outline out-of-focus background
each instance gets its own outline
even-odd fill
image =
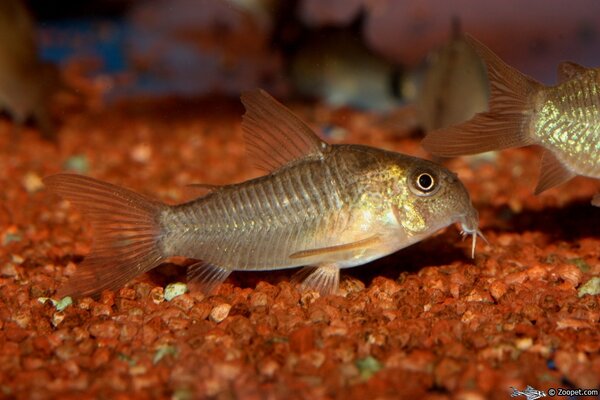
[[[565,59],[589,66],[600,65],[600,3],[592,0],[535,0],[525,3],[514,0],[485,2],[473,0],[442,1],[340,0],[96,0],[83,1],[3,0],[0,10],[0,108],[20,125],[32,119],[47,137],[53,137],[58,117],[80,107],[99,107],[121,99],[144,98],[196,98],[217,95],[236,99],[243,90],[261,87],[283,100],[297,98],[316,100],[334,108],[346,106],[393,116],[389,125],[429,130],[464,121],[487,107],[487,79],[479,58],[463,39],[466,32],[485,43],[509,63],[545,83],[554,83],[557,64]],[[59,92],[64,102],[53,101]]]
[[[293,98],[316,100],[334,108],[351,107],[386,115],[388,125],[407,131],[428,131],[464,121],[487,107],[488,87],[485,70],[479,58],[465,40],[466,32],[488,45],[510,64],[546,83],[553,83],[557,62],[569,60],[589,66],[599,65],[600,43],[597,28],[600,24],[600,3],[589,0],[570,1],[553,0],[480,2],[473,0],[446,1],[334,0],[103,0],[50,2],[39,0],[3,0],[0,5],[0,109],[19,126],[33,122],[46,138],[54,137],[62,117],[77,109],[100,108],[117,100],[137,98],[171,98],[180,99],[218,96],[237,98],[242,91],[260,86],[284,101]]]
[[[300,53],[310,60],[289,68],[327,68],[326,57],[336,57],[338,52],[348,51],[347,62],[369,53],[398,68],[401,75],[422,67],[431,51],[448,42],[453,20],[458,20],[462,30],[476,37],[493,49],[512,65],[546,83],[554,82],[557,62],[569,59],[588,66],[600,65],[600,3],[592,0],[566,1],[562,0],[496,1],[459,0],[451,2],[440,0],[402,1],[380,0],[309,0],[287,1],[263,0],[66,0],[55,2],[40,0],[24,0],[36,19],[36,30],[42,58],[62,65],[83,60],[96,62],[95,76],[103,81],[108,98],[143,94],[196,96],[216,92],[236,96],[244,89],[260,86],[280,94],[291,92],[286,68]],[[368,70],[359,70],[352,80],[373,79]]]

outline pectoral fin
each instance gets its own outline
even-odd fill
[[[539,181],[535,190],[535,194],[539,194],[546,190],[565,182],[576,176],[576,174],[570,171],[549,151],[545,151],[542,156],[541,169]]]
[[[315,256],[335,253],[344,252],[370,247],[377,243],[381,240],[379,235],[374,235],[364,239],[354,242],[338,245],[327,247],[303,250],[290,255],[289,258],[294,259],[313,257]]]

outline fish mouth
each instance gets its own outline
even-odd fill
[[[486,244],[489,243],[483,234],[478,228],[479,222],[478,214],[476,210],[472,209],[469,212],[461,217],[458,222],[461,224],[461,235],[465,238],[470,235],[472,239],[471,254],[471,258],[475,258],[475,251],[477,239],[478,235]]]

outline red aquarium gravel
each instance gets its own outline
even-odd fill
[[[41,177],[62,171],[76,172],[118,184],[170,203],[182,202],[202,193],[185,185],[196,183],[226,184],[259,176],[246,159],[240,123],[243,110],[239,102],[218,99],[187,101],[132,101],[99,111],[67,116],[54,142],[45,141],[32,129],[23,129],[15,141],[10,122],[0,122],[0,398],[131,399],[164,398],[316,399],[413,398],[440,399],[507,399],[513,391],[531,387],[548,393],[551,388],[590,389],[600,386],[599,294],[600,290],[600,210],[589,205],[600,184],[581,177],[537,197],[532,194],[538,174],[539,151],[529,148],[445,161],[466,184],[481,218],[480,227],[490,244],[478,243],[475,260],[470,259],[470,241],[461,241],[457,228],[449,228],[431,238],[378,261],[356,268],[343,270],[340,295],[321,297],[313,292],[300,293],[290,282],[294,271],[234,273],[213,297],[186,291],[185,267],[191,260],[173,259],[115,292],[103,292],[100,297],[57,301],[46,300],[72,275],[90,249],[92,237],[88,221],[67,202],[45,192]],[[425,157],[417,136],[401,135],[372,115],[291,103],[291,107],[314,126],[338,125],[329,141],[365,144]]]

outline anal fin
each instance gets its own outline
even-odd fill
[[[313,290],[318,292],[323,296],[331,294],[335,294],[339,286],[340,274],[340,268],[335,264],[326,264],[316,267],[305,267],[295,274],[292,280],[294,282],[298,282],[303,290]]]
[[[539,194],[546,190],[563,183],[571,179],[577,175],[569,170],[549,151],[544,151],[542,158],[540,176],[538,183],[535,190],[535,194]]]
[[[197,289],[206,295],[213,293],[227,278],[231,274],[232,270],[211,264],[204,261],[200,261],[189,266],[187,274],[188,280],[192,289]]]
[[[289,258],[293,259],[304,258],[327,254],[357,250],[363,248],[367,248],[381,241],[379,235],[372,235],[370,237],[353,242],[321,248],[309,249],[296,252],[290,255]]]

